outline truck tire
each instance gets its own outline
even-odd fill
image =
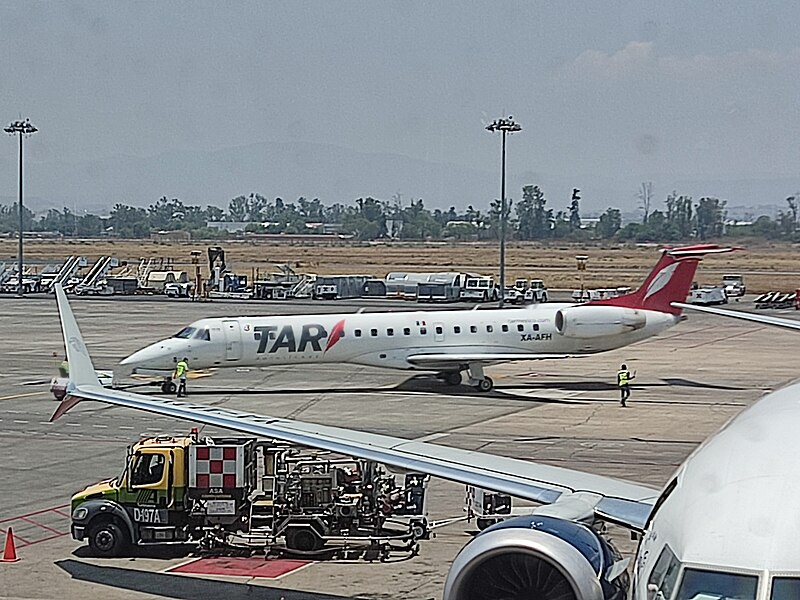
[[[319,550],[324,546],[324,542],[314,528],[300,528],[296,527],[288,530],[285,537],[287,549],[303,552],[311,552]]]
[[[127,537],[121,528],[115,523],[110,521],[106,521],[89,527],[88,541],[91,552],[96,556],[101,557],[117,557],[121,555],[128,544]]]

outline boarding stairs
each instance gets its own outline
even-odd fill
[[[6,264],[7,263],[0,263],[0,285],[4,284],[13,276],[14,272],[14,267]]]
[[[316,281],[316,277],[309,275],[302,275],[297,283],[293,285],[289,292],[289,297],[298,298],[307,298],[312,296],[313,291]]]
[[[69,256],[59,270],[55,277],[50,280],[49,286],[51,290],[55,283],[61,284],[65,288],[70,280],[80,268],[86,265],[86,259],[81,256]]]
[[[98,293],[106,286],[100,284],[110,269],[119,266],[119,262],[117,258],[109,256],[103,256],[93,265],[82,281],[75,286],[75,294]]]

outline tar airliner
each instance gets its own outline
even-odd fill
[[[52,418],[56,419],[84,399],[191,421],[372,460],[527,499],[541,505],[530,515],[513,518],[488,528],[467,543],[452,563],[443,592],[444,600],[625,600],[797,600],[800,596],[800,553],[796,552],[800,529],[796,502],[800,494],[800,383],[765,396],[697,448],[660,489],[605,476],[484,453],[211,406],[102,388],[63,290],[58,285],[56,291],[71,375],[68,394]],[[616,523],[636,533],[640,540],[632,565],[620,556],[603,533],[604,523]]]
[[[193,322],[173,336],[139,350],[120,363],[134,372],[166,377],[162,387],[167,391],[176,360],[187,357],[191,369],[321,363],[344,363],[433,372],[452,386],[462,383],[462,372],[467,372],[467,383],[482,392],[492,390],[493,380],[484,374],[484,367],[508,361],[562,358],[611,350],[651,337],[680,322],[681,310],[671,303],[685,301],[701,257],[733,250],[713,245],[700,245],[665,250],[640,289],[630,294],[580,305],[569,303],[545,303],[522,309],[351,313],[290,316],[210,318]]]

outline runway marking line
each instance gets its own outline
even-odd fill
[[[1,397],[0,396],[0,401],[9,400],[27,397],[37,396],[46,394],[46,392],[40,391],[32,392]]]
[[[41,515],[56,514],[69,520],[70,516],[61,510],[70,506],[68,505],[61,505],[54,507],[40,510],[0,520],[0,534],[5,535],[8,529],[14,527],[16,523],[20,522],[24,524],[31,525],[52,534],[46,537],[37,539],[28,539],[26,532],[26,537],[21,536],[16,533],[14,535],[19,547],[24,547],[60,538],[69,535],[70,531],[62,531],[41,523],[33,518]]]
[[[195,559],[167,570],[167,572],[185,574],[258,578],[262,578],[274,580],[311,565],[314,561],[294,559],[268,559],[256,556],[257,557],[209,557]]]

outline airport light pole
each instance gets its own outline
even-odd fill
[[[18,260],[18,296],[23,298],[23,240],[24,234],[23,211],[23,138],[29,136],[38,131],[30,122],[27,118],[24,122],[20,119],[9,124],[4,130],[9,135],[18,135],[19,139],[19,233]]]
[[[506,179],[506,138],[507,134],[521,131],[521,126],[513,120],[512,115],[507,118],[497,119],[486,127],[487,131],[494,132],[500,131],[502,135],[501,188],[500,240],[500,262],[499,269],[500,289],[499,308],[503,308],[504,304],[505,284],[505,244],[507,215],[505,187]]]
[[[584,293],[585,289],[584,284],[584,274],[586,270],[586,264],[589,258],[588,255],[576,255],[577,265],[577,269],[579,273],[580,277],[580,302],[584,302]]]

